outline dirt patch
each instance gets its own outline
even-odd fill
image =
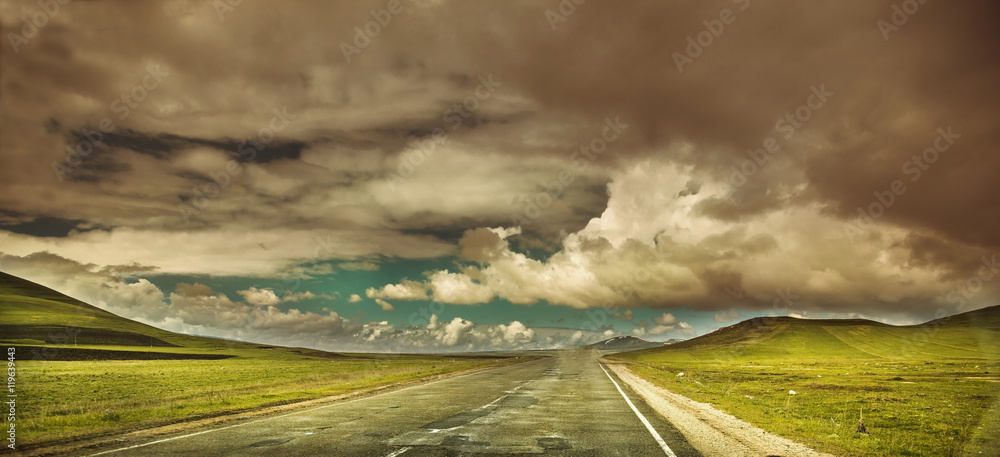
[[[607,366],[611,369],[655,410],[670,422],[683,434],[690,444],[696,448],[706,457],[749,457],[772,456],[821,457],[836,457],[830,454],[820,453],[804,445],[768,432],[721,411],[708,404],[700,403],[652,384],[628,370],[627,365],[607,362]]]

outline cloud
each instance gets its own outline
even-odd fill
[[[965,275],[954,275],[946,265],[912,261],[912,233],[887,226],[878,237],[851,240],[844,236],[842,224],[816,204],[798,205],[795,191],[783,196],[789,204],[762,211],[754,219],[722,220],[704,213],[703,204],[726,195],[727,186],[704,175],[698,178],[700,192],[681,195],[692,179],[693,170],[644,161],[613,176],[607,210],[579,231],[565,236],[559,249],[545,258],[530,257],[510,244],[517,236],[500,237],[494,227],[468,230],[459,242],[462,258],[475,263],[457,273],[440,270],[428,275],[456,284],[467,284],[474,293],[462,294],[461,303],[485,303],[497,297],[518,304],[550,303],[578,308],[615,306],[690,307],[711,312],[738,307],[765,311],[781,303],[779,291],[791,290],[798,298],[791,308],[847,312],[871,311],[874,306],[884,313],[905,312],[930,315],[945,303],[945,294],[959,286]],[[999,296],[994,283],[986,296]]]
[[[425,285],[419,282],[404,279],[400,284],[389,284],[384,286],[380,289],[372,288],[368,288],[365,293],[368,298],[375,298],[399,300],[424,300],[428,298],[427,289]]]
[[[450,304],[473,304],[486,303],[492,300],[494,292],[487,286],[474,282],[469,276],[443,271],[437,271],[430,275],[429,284],[432,299],[438,302]]]
[[[273,306],[282,302],[282,299],[277,296],[273,290],[269,289],[257,289],[255,286],[248,289],[239,291],[237,293],[242,296],[247,303],[258,306]]]
[[[295,293],[284,294],[281,298],[282,303],[291,303],[298,302],[304,300],[310,300],[318,297],[317,295],[309,291],[305,291],[303,292],[293,292]],[[335,298],[325,294],[320,297],[325,298]]]
[[[377,304],[381,307],[382,311],[394,311],[394,309],[393,305],[380,298],[376,298],[375,300],[376,304]]]
[[[342,269],[350,271],[377,271],[379,268],[378,264],[374,263],[370,261],[357,261],[355,262],[343,262],[338,264],[337,266]]]
[[[679,321],[673,314],[669,313],[663,313],[661,316],[657,316],[652,319],[655,324],[663,326],[671,326],[676,325]]]
[[[351,294],[348,300],[349,303],[357,303],[362,301],[362,299],[360,295],[356,294]]]
[[[438,339],[444,346],[456,346],[467,334],[471,332],[474,326],[472,322],[456,316],[452,321],[442,326],[442,330],[438,335]]]
[[[335,312],[317,313],[293,308],[282,310],[273,305],[262,304],[276,301],[268,290],[254,287],[239,291],[239,295],[251,298],[256,303],[238,301],[199,282],[179,282],[168,295],[144,278],[122,279],[107,272],[129,268],[98,269],[92,265],[83,265],[56,255],[40,253],[25,258],[0,253],[0,270],[23,276],[32,275],[34,279],[119,315],[171,331],[265,343],[340,351],[401,351],[424,352],[470,350],[551,349],[596,341],[603,334],[597,331],[570,331],[558,328],[532,328],[516,319],[507,324],[477,324],[460,316],[441,323],[437,314],[431,314],[427,325],[397,326],[386,321],[362,323],[347,319]],[[383,307],[392,305],[378,297],[375,302]]]
[[[735,309],[730,310],[721,312],[713,314],[713,321],[720,323],[730,322],[738,319],[741,317],[741,313]]]
[[[612,317],[620,319],[627,322],[631,322],[633,319],[633,310],[629,309],[623,312],[616,312],[612,314]]]
[[[991,25],[1000,8],[994,1],[975,0],[959,9],[931,5],[934,20],[911,21],[886,38],[875,25],[892,13],[893,0],[843,4],[833,1],[778,7],[754,3],[746,13],[730,4],[740,20],[705,53],[681,69],[672,57],[702,20],[717,16],[720,5],[699,1],[653,2],[626,9],[610,4],[584,4],[553,33],[537,5],[525,2],[499,9],[463,2],[419,4],[378,37],[380,50],[346,63],[330,30],[351,31],[368,10],[349,3],[303,3],[279,8],[245,3],[225,21],[200,6],[135,2],[64,9],[21,51],[0,54],[4,95],[0,116],[9,134],[0,136],[0,244],[5,254],[22,259],[44,252],[99,270],[141,267],[163,274],[256,277],[308,275],[335,268],[366,273],[394,259],[429,259],[462,263],[441,279],[458,286],[440,294],[459,304],[503,300],[526,305],[543,302],[578,308],[613,306],[763,311],[772,309],[776,290],[794,290],[798,310],[932,317],[938,309],[958,309],[945,298],[978,268],[980,256],[1000,251],[1000,201],[993,197],[999,160],[996,123],[999,29]],[[274,118],[274,110],[289,112],[289,122],[252,159],[239,153],[241,139],[257,136]],[[455,103],[475,93],[481,75],[503,83],[472,114],[449,121]],[[790,134],[775,127],[808,101],[816,86],[835,93]],[[143,101],[122,112],[121,93],[141,84],[151,64],[166,76]],[[53,171],[105,118],[116,130],[104,133],[60,180]],[[233,52],[249,43],[248,30],[278,31],[283,40],[254,44],[254,53]],[[906,186],[870,224],[859,213],[876,207],[896,181]],[[14,30],[35,5],[4,6],[3,26]],[[384,284],[367,284],[384,300],[429,299],[381,289]],[[622,34],[595,34],[593,24],[631,24]],[[602,137],[612,119],[628,125],[612,143]],[[975,298],[976,304],[997,303],[996,281]],[[960,134],[948,148],[940,147],[939,128]],[[447,140],[428,148],[434,128],[444,128]],[[852,236],[844,234],[848,223],[865,226]],[[777,152],[760,152],[769,139],[776,141]],[[199,206],[186,220],[178,208]],[[600,155],[586,147],[604,141]],[[435,294],[428,278],[423,295]]]
[[[508,343],[515,344],[524,344],[532,342],[535,338],[535,334],[534,330],[527,328],[525,325],[518,321],[513,321],[508,325],[500,324],[497,328],[502,335],[503,340]]]

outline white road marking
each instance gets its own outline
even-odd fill
[[[500,397],[499,397],[493,401],[479,408],[480,410],[485,409],[495,404],[507,396],[505,395]]]
[[[668,457],[677,457],[649,422],[639,411],[630,400],[614,379],[601,364],[601,368],[612,382],[628,404],[657,442]]]
[[[285,414],[232,425],[188,434],[154,441],[121,448],[104,451],[93,454],[87,457],[93,457],[147,446],[200,435],[217,431],[225,430],[270,420],[277,419],[333,407],[366,400],[388,395],[443,382],[483,373],[482,371],[467,374],[416,385],[401,389],[361,398],[331,404]]]
[[[410,447],[403,447],[387,455],[386,457],[395,457],[400,455],[404,453],[410,449]]]
[[[495,404],[500,401],[508,395],[504,395],[499,397],[493,401],[479,408],[480,410],[485,409]],[[522,385],[508,391],[505,391],[505,393],[514,393],[522,387],[524,386]]]

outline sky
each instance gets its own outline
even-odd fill
[[[999,303],[1000,199],[997,189],[1000,91],[1000,5],[993,1],[772,2],[761,0],[635,2],[394,0],[365,2],[162,1],[0,1],[0,270],[40,283],[128,318],[179,332],[332,350],[411,352],[559,348],[626,334],[657,341],[691,338],[757,315],[867,319],[909,325]]]

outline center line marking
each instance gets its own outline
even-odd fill
[[[603,364],[599,364],[601,368],[612,382],[628,404],[657,442],[663,450],[667,456],[672,457],[677,457],[658,433],[634,405],[623,391],[615,380],[614,380],[603,366]]]

